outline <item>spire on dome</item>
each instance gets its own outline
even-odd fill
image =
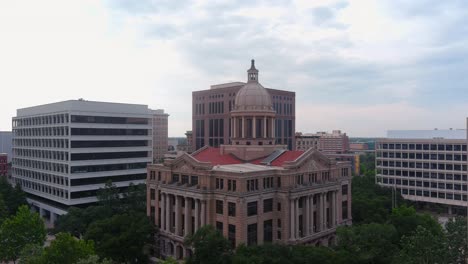
[[[253,58],[251,61],[251,68],[247,71],[248,73],[248,82],[258,82],[258,72],[259,72],[255,67],[255,61]]]

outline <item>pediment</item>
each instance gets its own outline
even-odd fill
[[[203,170],[211,169],[212,165],[209,163],[205,162],[201,162],[197,160],[190,155],[186,153],[185,153],[174,160],[170,161],[169,167],[170,166],[172,170],[175,170],[183,172],[189,172],[200,169]]]
[[[311,171],[312,170],[324,170],[329,168],[337,162],[333,159],[329,158],[317,150],[309,149],[304,154],[300,156],[297,160],[285,163],[285,168],[293,168],[299,170]]]

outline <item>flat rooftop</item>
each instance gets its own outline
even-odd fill
[[[34,106],[25,108],[17,109],[17,117],[31,116],[44,114],[65,112],[70,111],[88,112],[103,113],[126,114],[135,114],[139,115],[143,114],[148,115],[152,115],[147,105],[106,102],[91,101],[81,100],[68,100],[64,101]]]
[[[222,165],[218,165],[213,167],[213,171],[235,172],[242,173],[253,172],[270,170],[274,170],[283,169],[282,167],[271,166],[259,165],[248,163],[244,163],[242,164],[236,164]]]
[[[442,130],[436,129],[438,130],[391,130],[387,131],[387,138],[402,139],[467,139],[467,131],[464,129],[454,129]]]

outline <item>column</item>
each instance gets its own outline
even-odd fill
[[[296,198],[294,202],[295,210],[295,235],[298,239],[300,237],[299,232],[299,202],[299,198]]]
[[[253,123],[252,128],[253,131],[252,132],[253,138],[256,138],[256,118],[254,115],[252,122]]]
[[[202,226],[205,226],[207,224],[206,221],[206,201],[202,200],[201,203],[201,222]]]
[[[53,226],[56,220],[56,214],[52,212],[50,212],[50,222]]]
[[[166,194],[162,193],[161,194],[161,221],[160,226],[161,230],[165,230],[166,229],[165,226],[166,221],[165,220],[165,216],[166,200]]]
[[[170,218],[171,212],[170,208],[171,206],[171,201],[170,196],[168,193],[166,196],[166,230],[167,232],[171,232],[171,216]]]
[[[181,206],[180,197],[176,195],[174,198],[175,200],[175,234],[177,235],[181,235]]]
[[[263,126],[263,130],[264,138],[267,138],[267,119],[265,116],[263,119],[264,124]]]
[[[305,198],[305,203],[303,207],[303,220],[304,226],[303,231],[304,229],[304,235],[307,236],[309,235],[310,218],[309,211],[309,198],[307,195]]]
[[[241,127],[242,134],[242,138],[245,138],[245,117],[242,117],[242,129]]]
[[[275,138],[275,119],[273,118],[271,118],[271,134],[272,136],[270,137]]]
[[[351,188],[351,184],[348,184],[348,188],[347,203],[348,207],[347,205],[347,211],[348,219],[352,219],[352,212],[351,208],[352,198]]]
[[[195,205],[195,218],[194,216],[195,224],[194,223],[195,228],[194,233],[198,230],[199,226],[199,201],[198,199],[194,199]]]
[[[39,214],[42,218],[43,217],[45,216],[45,212],[43,208],[39,207]]]
[[[320,219],[319,226],[319,230],[322,231],[324,230],[324,199],[324,195],[325,194],[321,193],[319,195],[320,200],[319,205],[320,203],[319,210]]]
[[[159,192],[160,192],[158,188],[156,188],[155,191],[155,216],[154,223],[152,223],[158,225],[159,227],[161,223],[158,222],[159,212]]]
[[[188,202],[190,201],[189,198],[185,197],[185,201],[184,216],[184,237],[185,237],[190,234],[189,231],[189,229],[191,225],[191,217],[189,217],[189,208],[191,208],[191,204]]]
[[[295,207],[294,203],[294,199],[290,199],[290,238],[291,240],[295,240],[295,210],[294,212]]]
[[[310,222],[310,234],[312,235],[314,232],[314,210],[313,199],[314,195],[312,195],[309,197],[310,203],[309,201],[310,209],[310,215],[309,213],[311,221]]]
[[[232,117],[233,126],[232,124],[233,129],[232,138],[236,138],[237,136],[237,132],[236,125],[237,121],[236,123],[237,120],[236,117]]]
[[[336,191],[333,191],[332,194],[332,204],[331,212],[332,218],[331,216],[332,223],[332,227],[336,226]]]

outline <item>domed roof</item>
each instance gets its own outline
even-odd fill
[[[273,111],[273,107],[271,97],[267,90],[258,82],[258,71],[254,65],[254,60],[252,60],[252,64],[250,69],[248,71],[248,81],[239,91],[236,96],[234,110],[237,111]]]

